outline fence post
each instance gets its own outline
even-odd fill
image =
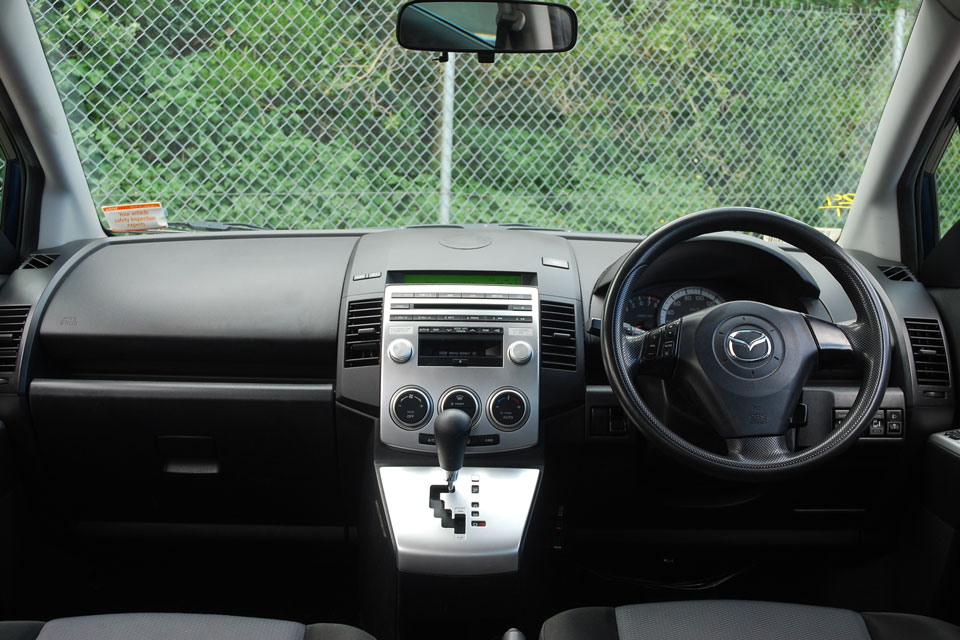
[[[453,119],[454,115],[455,69],[456,53],[448,53],[449,59],[444,65],[441,122],[440,190],[440,199],[439,224],[450,224],[450,210],[452,170]]]
[[[906,12],[904,8],[895,9],[894,18],[893,58],[892,61],[892,77],[896,77],[904,51],[904,45],[905,23]]]

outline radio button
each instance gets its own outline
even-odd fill
[[[488,414],[490,421],[496,428],[507,431],[512,431],[521,427],[527,419],[528,413],[527,399],[519,391],[512,389],[501,389],[492,395],[488,404]]]
[[[523,365],[530,361],[532,357],[533,351],[530,345],[524,341],[518,341],[511,344],[507,353],[510,360],[518,365]]]
[[[412,343],[406,339],[396,339],[389,344],[388,351],[389,357],[395,362],[401,364],[405,363],[412,358],[414,351]]]
[[[422,389],[415,387],[408,387],[398,391],[392,399],[390,409],[391,415],[396,423],[403,428],[412,430],[422,427],[429,419],[432,413],[432,402],[428,394]]]

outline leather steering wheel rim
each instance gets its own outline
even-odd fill
[[[689,465],[714,476],[750,481],[795,475],[836,456],[851,447],[879,408],[887,385],[891,356],[891,334],[886,312],[877,293],[861,266],[834,242],[810,226],[790,217],[759,208],[716,208],[684,216],[658,229],[637,245],[622,262],[608,290],[602,319],[601,342],[604,366],[615,395],[629,417],[648,440]],[[783,364],[789,362],[793,351],[802,352],[804,363],[791,363],[800,379],[799,390],[819,359],[827,358],[835,340],[824,340],[821,335],[846,337],[847,345],[838,347],[861,361],[863,374],[858,394],[845,419],[831,434],[812,447],[792,452],[781,434],[752,436],[749,427],[731,417],[730,429],[743,437],[729,437],[726,456],[700,447],[677,435],[651,409],[638,390],[632,378],[644,356],[636,351],[653,338],[629,335],[622,324],[625,301],[647,268],[670,248],[701,235],[726,231],[754,232],[778,238],[809,254],[836,278],[853,305],[857,317],[853,323],[833,324],[756,302],[729,307],[735,318],[751,319],[755,314],[770,320],[768,335],[784,338]],[[679,366],[690,356],[719,371],[703,352],[708,340],[724,339],[722,323],[725,303],[696,319],[678,328],[689,333],[680,335],[676,369],[686,372],[692,369]],[[704,394],[724,403],[724,392],[704,389]],[[789,388],[777,396],[784,407],[794,389]],[[708,377],[701,373],[696,382],[703,387],[712,385]],[[744,380],[744,390],[761,385],[761,381]],[[777,430],[790,421],[788,416],[777,416]],[[803,336],[798,318],[803,318],[811,335]],[[723,360],[725,355],[715,350],[713,358]],[[786,322],[792,326],[776,328],[777,322]],[[752,319],[753,325],[764,323],[761,319]],[[689,355],[700,347],[699,355]],[[812,357],[809,344],[815,345]]]

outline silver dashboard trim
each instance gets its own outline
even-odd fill
[[[414,353],[421,354],[419,328],[465,327],[469,329],[502,328],[502,365],[489,367],[445,366],[419,366],[419,355],[402,364],[394,361],[388,356],[389,340],[382,340],[380,379],[380,439],[386,445],[396,449],[435,453],[435,446],[420,440],[432,434],[440,396],[453,387],[466,387],[476,394],[482,410],[471,430],[471,436],[496,435],[500,443],[467,447],[466,456],[531,448],[539,441],[540,325],[538,288],[530,286],[506,285],[421,285],[394,284],[386,286],[384,293],[383,335],[404,336],[414,344]],[[418,386],[432,398],[434,409],[430,420],[416,430],[405,429],[395,423],[392,414],[392,400],[397,389]],[[492,423],[487,410],[488,402],[493,393],[505,387],[516,389],[526,398],[528,415],[521,427],[511,430],[502,429]],[[506,356],[510,346],[517,341],[528,342],[533,352],[530,362],[517,365]]]
[[[457,576],[498,574],[516,572],[519,567],[519,552],[539,482],[540,469],[533,469],[464,467],[460,472],[454,494],[443,494],[445,506],[455,514],[464,514],[466,519],[465,534],[455,534],[453,529],[444,529],[428,504],[431,485],[446,485],[445,472],[438,467],[385,467],[378,469],[378,477],[386,509],[389,526],[397,554],[398,569],[410,573]],[[472,493],[472,485],[478,486],[478,493]],[[486,526],[475,526],[473,522],[483,522]]]

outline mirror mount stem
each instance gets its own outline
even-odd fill
[[[437,62],[441,63],[445,63],[449,61],[449,53],[445,51],[444,52],[440,52],[438,57],[434,59]]]
[[[479,63],[484,63],[486,64],[493,63],[495,58],[495,52],[490,52],[482,51],[477,53],[477,58]]]

